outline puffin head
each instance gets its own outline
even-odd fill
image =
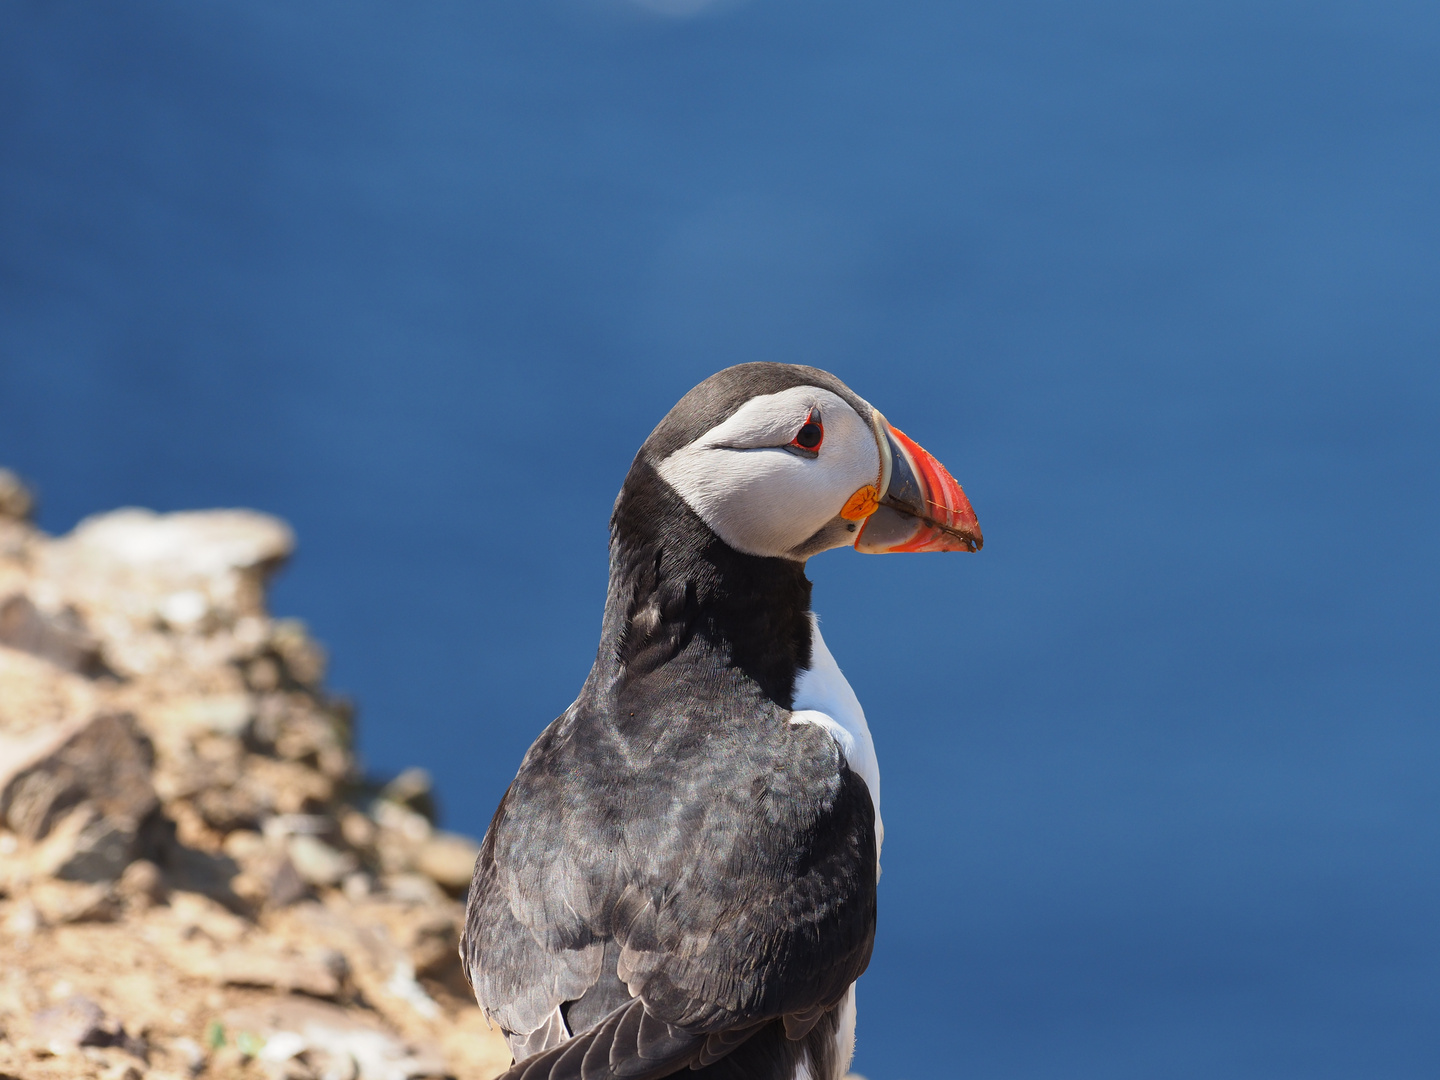
[[[751,555],[802,561],[822,550],[848,545],[863,553],[978,551],[984,543],[976,516],[963,491],[944,466],[833,375],[810,366],[750,362],[725,369],[702,382],[683,397],[647,439],[639,454],[700,518],[728,546]]]

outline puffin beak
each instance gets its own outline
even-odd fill
[[[874,411],[875,434],[883,460],[877,508],[867,517],[853,545],[861,553],[979,551],[984,543],[976,515],[959,484],[936,458]]]

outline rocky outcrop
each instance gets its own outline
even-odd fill
[[[455,952],[475,840],[435,829],[428,779],[415,769],[382,786],[366,779],[352,750],[352,708],[324,688],[325,654],[297,621],[271,618],[265,607],[266,582],[294,547],[288,526],[264,514],[233,510],[161,515],[130,508],[88,519],[67,536],[52,539],[30,524],[32,496],[13,475],[0,469],[0,1076],[30,1079],[102,1076],[109,1080],[253,1077],[257,1080],[398,1080],[436,1075],[478,1080],[503,1072],[509,1053],[472,1002]]]

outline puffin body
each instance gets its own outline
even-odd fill
[[[872,954],[881,837],[878,766],[863,711],[819,633],[803,563],[814,553],[846,544],[871,552],[977,550],[982,540],[969,502],[943,467],[831,374],[801,365],[745,364],[719,372],[687,394],[645,441],[624,481],[611,521],[610,580],[597,659],[576,700],[531,746],[493,818],[477,859],[460,951],[479,1004],[507,1036],[516,1061],[504,1080],[646,1080],[677,1075],[714,1080],[837,1080],[848,1070],[855,1030],[854,984]]]

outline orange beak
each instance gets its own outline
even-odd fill
[[[984,540],[974,511],[957,481],[938,460],[898,429],[890,426],[877,411],[875,415],[875,431],[882,459],[879,507],[867,518],[853,545],[861,553],[891,553],[981,550]]]

